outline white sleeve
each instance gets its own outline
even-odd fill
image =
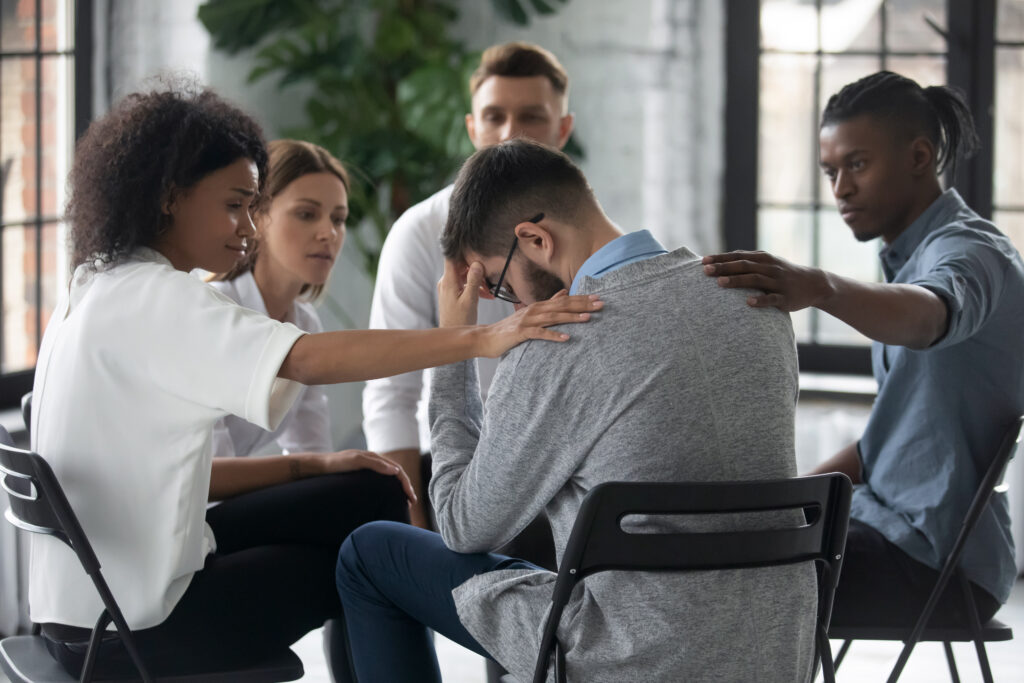
[[[378,329],[428,329],[437,325],[436,286],[443,272],[443,262],[438,238],[443,227],[433,212],[411,211],[400,217],[389,233],[382,250],[371,309],[370,327]],[[424,371],[417,371],[368,382],[363,394],[364,431],[368,449],[379,452],[387,452],[401,449],[420,448],[417,409],[423,392]]]
[[[152,381],[169,393],[199,404],[241,417],[265,429],[275,430],[291,406],[303,385],[277,377],[280,367],[294,344],[304,333],[292,324],[277,322],[260,313],[242,307],[216,290],[185,273],[173,273],[162,278],[159,284],[146,289],[149,308],[162,313],[141,324],[122,329],[118,344],[131,349],[159,349],[159,353],[144,356],[139,371],[147,373]]]

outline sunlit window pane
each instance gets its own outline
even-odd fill
[[[818,48],[818,15],[815,0],[762,0],[761,5],[761,49],[791,52],[816,52]]]
[[[996,61],[997,74],[996,90],[995,138],[999,142],[995,145],[994,154],[993,204],[998,208],[1024,207],[1024,119],[1021,114],[1024,109],[1024,48],[997,48]],[[1024,243],[1016,242],[1019,249]]]
[[[761,60],[759,132],[759,197],[762,202],[811,202],[815,174],[817,113],[814,97],[814,79],[815,57],[800,55],[763,55]]]
[[[994,222],[997,227],[1012,240],[1015,246],[1020,250],[1024,249],[1024,211],[995,211],[993,217]]]
[[[784,209],[762,208],[758,214],[758,248],[793,262],[803,264],[811,263],[813,258],[813,211]],[[806,311],[793,315],[794,331],[799,342],[811,341],[810,328],[810,314]]]
[[[73,29],[74,23],[74,4],[72,0],[43,0],[43,18],[41,26],[42,50],[47,51],[62,51],[73,47],[74,33]]]
[[[74,3],[70,0],[43,0],[40,6],[29,0],[0,0],[0,44],[6,54],[0,60],[0,185],[0,317],[0,374],[29,369],[35,364],[38,341],[60,293],[66,287],[68,272],[66,228],[58,222],[65,203],[65,183],[72,157],[74,108],[73,56],[52,53],[72,49]],[[9,53],[37,51],[35,24],[37,8],[42,12],[40,53],[27,55]]]
[[[947,46],[942,35],[926,22],[926,16],[941,28],[947,25],[945,0],[888,0],[887,5],[888,42],[890,49],[902,51],[945,52]]]
[[[947,82],[946,71],[946,57],[918,56],[911,57],[890,57],[888,64],[888,69],[913,80],[923,87],[943,85]]]
[[[997,7],[997,14],[996,35],[998,41],[1024,41],[1024,0],[998,0]]]
[[[822,3],[821,36],[822,49],[827,52],[839,52],[867,50],[876,51],[881,48],[881,27],[880,14],[881,0],[848,0],[844,2]]]

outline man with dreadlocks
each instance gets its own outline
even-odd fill
[[[764,293],[748,297],[749,306],[795,311],[812,306],[837,317],[873,340],[872,364],[879,391],[863,436],[819,467],[818,472],[844,471],[856,483],[845,560],[835,600],[834,625],[912,625],[935,582],[941,563],[954,544],[960,523],[1006,429],[1024,410],[1024,263],[1008,238],[966,205],[955,189],[942,190],[939,175],[973,153],[979,143],[969,111],[958,91],[939,86],[923,88],[910,79],[883,70],[846,86],[828,100],[820,126],[820,164],[831,185],[841,216],[860,242],[882,237],[881,263],[886,283],[863,283],[817,269],[796,265],[762,252],[735,252],[704,257],[705,272],[724,287],[748,287]],[[982,622],[991,617],[1008,597],[1016,574],[1006,497],[996,497],[986,509],[966,546],[961,565],[971,584]],[[965,623],[958,585],[945,592],[930,624]]]

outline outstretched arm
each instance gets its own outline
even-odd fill
[[[473,325],[430,330],[366,330],[329,332],[302,336],[297,340],[279,370],[278,376],[308,385],[359,381],[394,375],[414,370],[445,365],[480,356],[496,357],[527,339],[538,339],[560,342],[567,340],[569,335],[544,329],[550,326],[585,321],[588,313],[600,308],[601,302],[587,295],[554,299],[530,305],[504,320],[485,326]]]
[[[752,307],[775,307],[788,312],[815,307],[847,323],[869,338],[887,344],[919,349],[927,348],[945,334],[948,323],[948,311],[945,301],[929,289],[917,285],[866,283],[844,277],[819,269],[796,265],[764,252],[733,251],[728,253],[706,256],[703,260],[705,273],[716,278],[720,286],[730,288],[747,288],[761,290],[763,294],[750,296],[746,302]]]

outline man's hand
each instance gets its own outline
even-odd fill
[[[438,286],[439,327],[448,327],[477,324],[478,303],[484,284],[483,266],[479,263],[468,264],[447,259],[445,263],[445,270]]]
[[[702,260],[705,274],[716,277],[719,285],[728,288],[747,288],[761,290],[765,294],[748,297],[747,304],[753,307],[775,307],[786,312],[794,312],[811,306],[820,307],[834,292],[827,273],[819,269],[800,266],[761,251],[735,251],[726,253],[706,256]]]

